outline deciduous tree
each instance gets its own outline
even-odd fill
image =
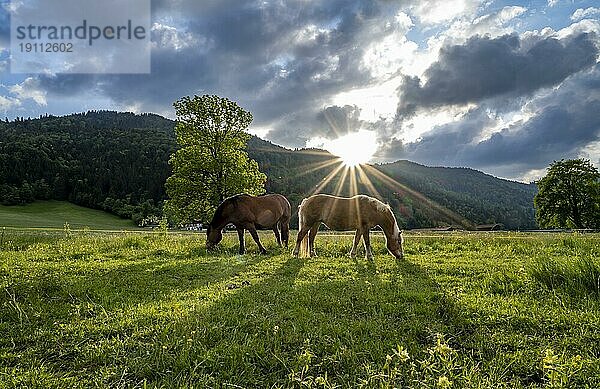
[[[555,161],[550,165],[547,175],[537,182],[539,192],[535,197],[534,202],[536,209],[536,218],[541,227],[578,228],[600,228],[600,173],[588,160],[582,159],[567,160]]]
[[[179,148],[171,157],[169,162],[173,170],[172,176],[167,179],[166,188],[169,199],[165,205],[165,210],[169,216],[178,222],[186,222],[197,219],[204,221],[209,221],[218,204],[229,196],[242,192],[255,195],[264,192],[265,175],[259,171],[258,164],[247,156],[246,147],[250,136],[246,131],[252,120],[252,115],[231,100],[217,96],[203,95],[205,96],[184,97],[174,103],[177,119],[175,131]]]

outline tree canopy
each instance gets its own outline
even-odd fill
[[[177,119],[175,131],[179,149],[173,153],[169,161],[174,173],[167,179],[166,188],[169,199],[165,205],[165,211],[176,222],[185,222],[196,220],[209,221],[216,208],[225,198],[242,192],[255,195],[263,193],[266,176],[260,172],[257,162],[249,158],[246,150],[248,141],[251,137],[246,131],[253,119],[251,114],[229,99],[217,96],[205,95],[204,96],[184,97],[174,103]]]
[[[539,191],[534,200],[537,222],[543,227],[574,228],[600,228],[600,173],[588,160],[582,159],[562,160],[553,162],[549,167],[547,175],[537,182]]]

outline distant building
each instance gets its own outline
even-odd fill
[[[188,231],[202,231],[203,229],[203,225],[201,222],[197,221],[193,221],[192,223],[186,224],[181,227],[181,229]]]

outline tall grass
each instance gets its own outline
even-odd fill
[[[543,286],[553,290],[561,291],[571,295],[577,296],[586,294],[600,299],[600,258],[593,258],[587,257],[569,258],[539,258],[532,262],[529,268],[529,273],[533,279]]]

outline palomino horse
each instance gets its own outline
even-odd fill
[[[228,224],[234,224],[237,230],[240,244],[239,253],[245,254],[244,230],[248,230],[253,238],[262,254],[266,254],[266,250],[260,242],[257,230],[272,229],[280,247],[283,239],[286,248],[289,240],[289,222],[291,215],[291,205],[284,196],[276,194],[270,194],[257,197],[245,194],[239,194],[226,199],[219,205],[207,230],[207,249],[211,249],[222,240],[222,229]]]
[[[386,237],[386,244],[388,251],[398,259],[403,258],[403,244],[402,232],[398,227],[396,220],[390,207],[375,198],[363,195],[346,198],[322,194],[318,194],[304,199],[299,207],[299,230],[294,255],[298,256],[299,252],[302,257],[315,255],[314,246],[314,240],[321,223],[333,230],[342,231],[356,230],[352,248],[350,255],[354,258],[356,254],[356,249],[362,235],[367,259],[372,260],[373,256],[370,244],[369,231],[376,226],[380,226],[383,230]]]

